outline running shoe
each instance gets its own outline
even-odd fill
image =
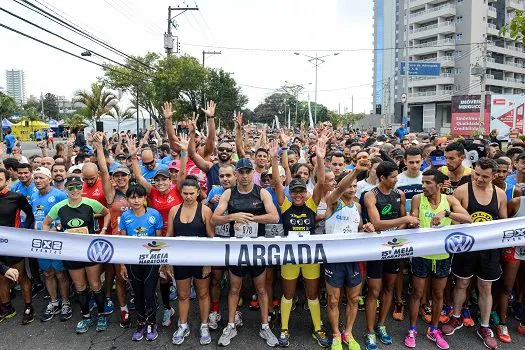
[[[490,314],[490,324],[494,327],[495,327],[499,326],[501,322],[499,316],[497,312],[493,310]],[[480,322],[479,322],[480,324],[482,323]]]
[[[236,328],[241,327],[243,326],[242,313],[240,311],[236,311],[234,321]]]
[[[518,302],[516,302],[512,304],[512,311],[514,315],[514,318],[519,321],[519,320],[523,319],[523,317],[525,314],[525,309],[523,304]]]
[[[393,314],[392,315],[394,320],[401,321],[405,320],[404,319],[404,305],[401,303],[396,303],[393,310]]]
[[[34,320],[34,310],[32,306],[29,306],[24,309],[24,310],[22,322],[22,325],[26,325],[32,323]]]
[[[44,291],[45,289],[44,285],[41,283],[34,283],[33,281],[32,286],[32,297],[34,298],[40,293]]]
[[[215,311],[214,311],[210,313],[208,319],[208,325],[210,329],[215,330],[218,328],[218,322],[220,322],[221,318],[221,314]]]
[[[365,297],[363,296],[359,296],[358,303],[358,310],[360,311],[364,311],[365,309]]]
[[[435,331],[430,331],[430,328],[427,329],[427,335],[426,333],[427,338],[435,343],[438,348],[444,350],[449,349],[449,345],[445,339],[444,340],[443,334],[439,329],[433,330]]]
[[[78,334],[82,334],[87,332],[90,326],[91,327],[93,324],[93,322],[91,318],[84,318],[79,322],[77,324],[76,329],[76,333]]]
[[[320,293],[319,300],[320,305],[322,308],[326,308],[328,303],[327,298],[327,293],[328,292],[324,291]]]
[[[330,340],[327,336],[325,331],[321,329],[321,330],[314,331],[312,334],[312,337],[317,343],[321,348],[326,348],[330,346]]]
[[[448,336],[454,334],[456,330],[461,329],[464,325],[463,318],[462,316],[458,317],[451,316],[449,321],[445,324],[443,324],[442,329],[443,334],[447,335]]]
[[[68,320],[72,317],[72,310],[71,306],[69,302],[63,302],[61,308],[60,315],[59,320],[60,318],[60,321],[64,322]]]
[[[462,310],[463,322],[464,326],[468,327],[472,327],[476,324],[475,323],[472,317],[471,318],[470,310],[468,307],[464,307]]]
[[[504,343],[511,343],[511,339],[510,335],[508,331],[508,327],[505,325],[500,325],[502,324],[495,326],[497,336],[500,341]]]
[[[51,320],[56,315],[60,313],[61,309],[58,303],[58,301],[54,306],[54,304],[50,302],[40,317],[41,322],[47,322]]]
[[[406,347],[411,348],[415,348],[416,346],[416,339],[417,331],[415,330],[409,330],[405,338],[404,343]]]
[[[199,341],[201,345],[206,345],[211,343],[211,338],[210,331],[208,325],[202,324],[200,328],[200,339]]]
[[[169,299],[171,301],[177,300],[178,297],[177,292],[177,288],[175,284],[174,284],[170,286],[170,290]]]
[[[127,328],[130,326],[129,313],[129,312],[125,310],[121,310],[120,313],[120,320],[119,324],[121,328]]]
[[[454,310],[453,306],[449,305],[444,305],[443,308],[442,313],[445,315],[450,317],[453,313]]]
[[[498,345],[496,340],[494,337],[493,331],[490,328],[486,327],[480,327],[477,331],[478,336],[482,339],[485,346],[490,349],[496,349]]]
[[[131,297],[128,304],[128,309],[131,311],[135,311],[136,309],[134,301],[134,297]]]
[[[9,319],[15,316],[16,316],[16,311],[11,303],[9,303],[7,307],[0,305],[0,322],[5,321],[3,320]]]
[[[148,324],[146,328],[146,340],[149,341],[153,341],[157,339],[158,337],[157,325],[155,324]]]
[[[190,334],[190,330],[189,327],[183,327],[179,325],[178,329],[175,331],[172,337],[172,343],[176,345],[181,345],[184,341],[186,337]]]
[[[111,315],[114,311],[114,304],[111,298],[106,298],[104,306],[104,314],[107,315]]]
[[[172,308],[168,309],[164,309],[163,314],[162,322],[162,326],[167,327],[168,327],[171,325],[172,321],[172,317],[174,316],[175,312],[176,311]]]
[[[228,346],[230,343],[232,338],[233,338],[237,335],[237,331],[235,327],[228,325],[223,329],[223,330],[222,334],[219,339],[218,341],[218,345],[223,346]]]
[[[368,333],[365,338],[365,342],[366,350],[378,350],[377,341],[375,333]]]
[[[439,318],[439,322],[443,324],[448,322],[450,318],[448,315],[448,312],[447,312],[444,307],[441,311]]]
[[[331,348],[331,350],[343,350],[342,342],[341,338],[337,337],[334,337],[332,341]]]
[[[284,347],[288,347],[289,345],[289,334],[288,330],[284,329],[282,329],[278,338],[279,346]]]
[[[361,348],[358,342],[349,334],[342,332],[341,333],[341,339],[340,339],[342,343],[348,346],[349,350],[360,350]]]
[[[146,324],[141,324],[139,323],[136,330],[134,331],[132,335],[132,341],[140,341],[143,339],[146,332],[146,328],[147,328]]]
[[[420,306],[419,313],[423,321],[428,324],[429,323],[431,322],[431,315],[432,311],[431,307],[427,304],[423,304]]]
[[[525,335],[525,324],[522,322],[520,322],[517,328],[518,333],[522,335]]]
[[[266,340],[266,344],[271,347],[274,347],[279,345],[278,339],[277,338],[273,333],[269,327],[267,328],[262,328],[261,326],[259,333],[260,337]]]
[[[192,283],[190,290],[190,300],[195,300],[197,296],[196,293],[194,285]]]
[[[249,309],[254,310],[258,310],[260,307],[257,299],[257,295],[255,294],[253,294],[251,299],[248,305]]]
[[[375,331],[377,335],[378,335],[380,340],[383,344],[388,345],[392,344],[393,341],[391,336],[387,333],[386,326],[382,325],[383,326],[376,326]]]
[[[96,327],[96,331],[99,332],[105,331],[107,329],[108,325],[107,317],[105,315],[101,314],[102,315],[98,315]]]

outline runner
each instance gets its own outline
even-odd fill
[[[44,259],[40,258],[38,263],[43,274],[47,291],[50,297],[49,303],[40,318],[42,322],[50,321],[55,315],[60,314],[60,321],[66,321],[72,317],[72,311],[69,299],[69,278],[61,260]],[[67,194],[55,188],[51,187],[51,173],[47,168],[39,167],[33,173],[34,183],[37,191],[31,195],[30,201],[35,219],[34,229],[41,230],[43,222],[50,210],[55,204],[67,198]],[[57,280],[62,301],[61,306],[58,298],[57,289]],[[57,222],[51,223],[51,229],[55,229]]]
[[[405,345],[410,348],[416,348],[416,322],[421,300],[424,296],[425,287],[428,277],[432,277],[431,284],[432,307],[431,320],[426,334],[427,338],[435,342],[439,349],[448,349],[449,346],[438,327],[441,311],[443,307],[443,301],[444,291],[450,271],[451,261],[448,253],[422,257],[415,257],[411,259],[412,283],[413,288],[409,303],[409,309],[410,325],[408,333],[405,339]],[[441,193],[446,177],[438,170],[432,169],[424,172],[422,178],[422,187],[423,193],[415,195],[412,199],[411,208],[411,216],[420,218],[420,228],[428,228],[440,226],[448,226],[453,223],[471,223],[472,219],[456,198]]]
[[[279,217],[270,195],[267,191],[254,184],[253,179],[254,166],[249,158],[241,158],[236,165],[236,171],[237,185],[225,191],[220,199],[219,204],[212,217],[212,225],[217,226],[230,223],[230,236],[237,237],[243,237],[245,232],[249,232],[248,237],[259,237],[265,235],[264,224],[274,224],[278,222]],[[235,319],[240,290],[242,286],[242,278],[247,274],[251,275],[257,293],[260,306],[261,326],[259,333],[260,337],[266,340],[267,346],[278,346],[278,340],[269,328],[268,319],[268,302],[265,284],[265,266],[230,266],[230,287],[228,299],[228,324],[224,329],[218,343],[219,345],[226,346],[230,344],[231,339],[237,335]],[[223,216],[227,209],[228,214]]]
[[[376,172],[379,182],[377,186],[363,196],[368,218],[376,230],[394,230],[417,226],[420,221],[416,218],[406,214],[405,197],[403,192],[395,189],[398,173],[398,166],[394,163],[385,160],[378,165]],[[376,332],[384,345],[392,344],[392,337],[388,334],[384,323],[392,302],[393,290],[399,270],[399,260],[395,259],[372,261],[367,262],[368,291],[365,304],[367,324],[366,346],[367,350],[374,350],[378,348],[376,342]],[[375,317],[377,309],[377,301],[381,292],[379,315],[378,321],[374,328]]]
[[[500,254],[500,249],[488,250],[455,254],[452,261],[452,273],[457,277],[453,295],[454,312],[448,323],[443,325],[442,330],[445,335],[452,335],[455,331],[463,326],[462,307],[466,299],[466,292],[473,276],[477,275],[477,285],[479,293],[478,301],[481,317],[481,323],[477,333],[483,340],[484,345],[492,350],[498,347],[492,331],[489,327],[489,320],[492,307],[492,297],[491,292],[492,282],[496,281],[501,277]],[[480,158],[476,164],[472,174],[472,181],[460,186],[455,190],[454,195],[471,216],[474,223],[483,222],[507,218],[507,206],[505,192],[491,184],[496,175],[497,165],[494,160],[487,158]]]
[[[0,167],[0,226],[15,227],[20,227],[20,216],[22,210],[26,215],[25,224],[24,228],[29,228],[34,227],[34,216],[30,205],[25,196],[15,192],[10,191],[8,187],[9,173],[6,169]],[[0,256],[0,260],[8,267],[14,269],[18,272],[18,283],[21,285],[23,298],[25,303],[22,324],[25,325],[34,321],[34,310],[32,304],[32,288],[30,279],[27,276],[23,257]],[[10,283],[8,279],[0,275],[0,322],[6,319],[12,318],[16,315],[16,311],[10,301]]]
[[[359,343],[354,339],[352,330],[357,314],[359,298],[362,286],[362,278],[358,262],[325,263],[324,271],[328,296],[328,318],[333,331],[332,350],[342,350],[342,342],[351,350],[361,349]],[[368,161],[358,160],[354,170],[343,178],[335,189],[326,198],[327,207],[326,216],[326,234],[340,233],[353,234],[359,231],[374,232],[375,228],[371,223],[363,224],[361,217],[361,206],[354,199],[356,194],[357,184],[356,179],[359,173],[369,168]],[[345,312],[345,328],[342,334],[339,330],[339,305],[342,290],[345,292],[347,302]]]
[[[56,163],[52,166],[51,171],[53,181],[52,182],[52,186],[62,191],[65,191],[65,182],[67,174],[66,167],[67,166],[63,163]]]
[[[174,272],[169,274],[175,278],[177,287],[179,314],[179,325],[172,338],[172,342],[177,345],[181,345],[190,332],[188,324],[188,316],[190,305],[190,291],[192,283],[195,285],[199,303],[201,323],[200,328],[200,345],[206,345],[211,343],[211,338],[208,325],[208,317],[210,310],[210,297],[209,292],[211,267],[207,266],[173,266]],[[210,222],[212,214],[212,210],[197,200],[200,195],[200,187],[198,182],[193,176],[189,176],[181,183],[181,193],[184,199],[182,204],[174,206],[169,212],[167,236],[188,237],[212,237],[216,234],[214,228]]]
[[[159,265],[120,264],[120,276],[125,281],[130,279],[133,290],[135,294],[135,303],[138,325],[136,330],[132,335],[132,341],[141,341],[145,336],[148,341],[152,341],[156,340],[158,336],[156,320],[157,303],[156,290],[159,277]],[[150,237],[161,236],[163,221],[161,215],[157,210],[144,206],[147,193],[145,188],[141,184],[130,186],[126,191],[126,196],[127,202],[130,208],[121,214],[119,222],[120,235],[135,237]],[[155,247],[155,240],[143,245],[145,247]]]
[[[449,179],[445,181],[444,190],[446,194],[450,195],[454,193],[455,189],[471,180],[471,175],[472,169],[464,166],[463,162],[465,159],[465,149],[462,143],[456,141],[446,146],[445,151],[446,165],[441,167],[441,170]]]
[[[280,207],[283,219],[284,237],[296,238],[315,234],[315,218],[325,179],[325,171],[319,171],[318,179],[311,196],[307,200],[307,190],[306,183],[301,179],[294,178],[290,183],[289,188],[291,201],[285,196],[283,184],[278,169],[278,141],[273,139],[270,150],[270,156],[272,163],[272,175],[278,203]],[[288,325],[298,278],[301,273],[303,276],[308,306],[314,327],[312,335],[320,347],[329,347],[330,341],[321,325],[321,314],[319,302],[319,288],[320,264],[301,264],[297,265],[281,265],[281,271],[283,294],[281,301],[281,332],[278,340],[280,346],[289,346],[289,329]],[[324,161],[326,149],[326,144],[319,140],[316,146],[317,165],[319,169],[324,168]]]
[[[94,214],[103,214],[103,226],[101,230],[101,234],[105,233],[109,224],[110,218],[109,210],[96,201],[91,199],[82,197],[82,179],[77,175],[66,178],[66,189],[68,198],[54,205],[47,215],[42,224],[43,230],[50,230],[52,224],[55,220],[60,219],[61,225],[61,230],[72,233],[89,234],[95,234],[95,223]],[[90,315],[89,302],[89,293],[87,287],[88,282],[93,293],[98,312],[98,316],[96,328],[97,331],[103,331],[107,329],[107,319],[104,313],[104,294],[102,290],[100,277],[101,265],[97,263],[91,262],[63,261],[64,267],[68,269],[70,275],[75,287],[80,305],[82,314],[82,320],[76,325],[76,333],[85,333],[93,323]]]

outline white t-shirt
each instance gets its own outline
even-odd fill
[[[364,179],[357,182],[357,186],[356,195],[355,195],[358,200],[360,200],[363,193],[370,191],[373,188],[377,186],[372,184],[371,184],[366,181],[366,179]]]
[[[411,201],[414,196],[423,192],[422,187],[422,173],[420,170],[417,177],[410,177],[406,175],[406,171],[402,173],[397,176],[397,181],[396,188],[403,192],[406,198],[406,207],[407,211],[410,211],[411,205]]]

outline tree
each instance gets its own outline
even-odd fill
[[[43,114],[47,117],[51,119],[55,119],[57,118],[59,114],[59,110],[58,99],[55,95],[50,93],[46,93],[44,97],[43,104],[44,112]]]
[[[18,108],[17,104],[13,98],[5,94],[0,92],[0,117],[8,117],[18,110]]]
[[[116,104],[113,108],[109,113],[116,121],[117,123],[117,132],[120,132],[120,123],[121,123],[126,120],[132,119],[135,117],[136,109],[130,106],[126,107],[128,108],[123,109]]]
[[[328,111],[329,119],[334,127],[335,128],[348,126],[349,124],[353,124],[358,121],[364,118],[364,114],[360,113],[356,114],[349,112],[342,114],[337,113],[339,112],[333,111]]]
[[[519,40],[525,43],[525,17],[523,11],[516,10],[514,16],[511,21],[500,29],[500,34],[504,37],[507,33],[514,40]]]
[[[285,102],[287,107],[291,106],[295,107],[296,102],[295,97],[287,93],[276,92],[272,94],[265,98],[264,102],[258,105],[254,110],[254,117],[252,122],[263,123],[271,125],[276,116],[281,119],[284,118],[285,108]]]
[[[101,116],[108,113],[114,107],[118,100],[114,94],[110,91],[105,89],[105,84],[103,83],[93,83],[91,86],[91,90],[79,90],[75,92],[74,101],[81,103],[86,107],[83,114],[87,121],[94,126],[97,121],[100,121]]]

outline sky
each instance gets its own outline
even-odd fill
[[[131,0],[26,0],[27,2],[59,15],[126,54],[142,55],[149,51],[164,54],[163,35],[167,28],[168,7],[199,7],[199,11],[187,11],[176,18],[177,27],[173,34],[179,36],[182,53],[192,55],[202,61],[202,51],[221,51],[221,55],[206,55],[206,66],[223,69],[231,73],[249,99],[248,107],[252,109],[287,81],[305,86],[301,99],[315,101],[315,68],[304,55],[319,56],[329,55],[318,68],[317,101],[332,110],[350,111],[353,103],[354,112],[369,112],[372,108],[373,54],[373,2],[369,0],[327,0],[323,1],[303,0]],[[0,56],[0,86],[5,87],[5,69],[21,69],[25,71],[27,97],[49,92],[70,99],[76,89],[86,89],[103,74],[101,68],[0,27],[0,42],[3,50]],[[124,58],[22,6],[23,0],[2,0],[0,7],[62,36],[99,54],[123,63]],[[84,50],[51,35],[0,10],[0,23],[78,55]],[[104,63],[104,59],[93,55],[90,59],[98,63]]]

